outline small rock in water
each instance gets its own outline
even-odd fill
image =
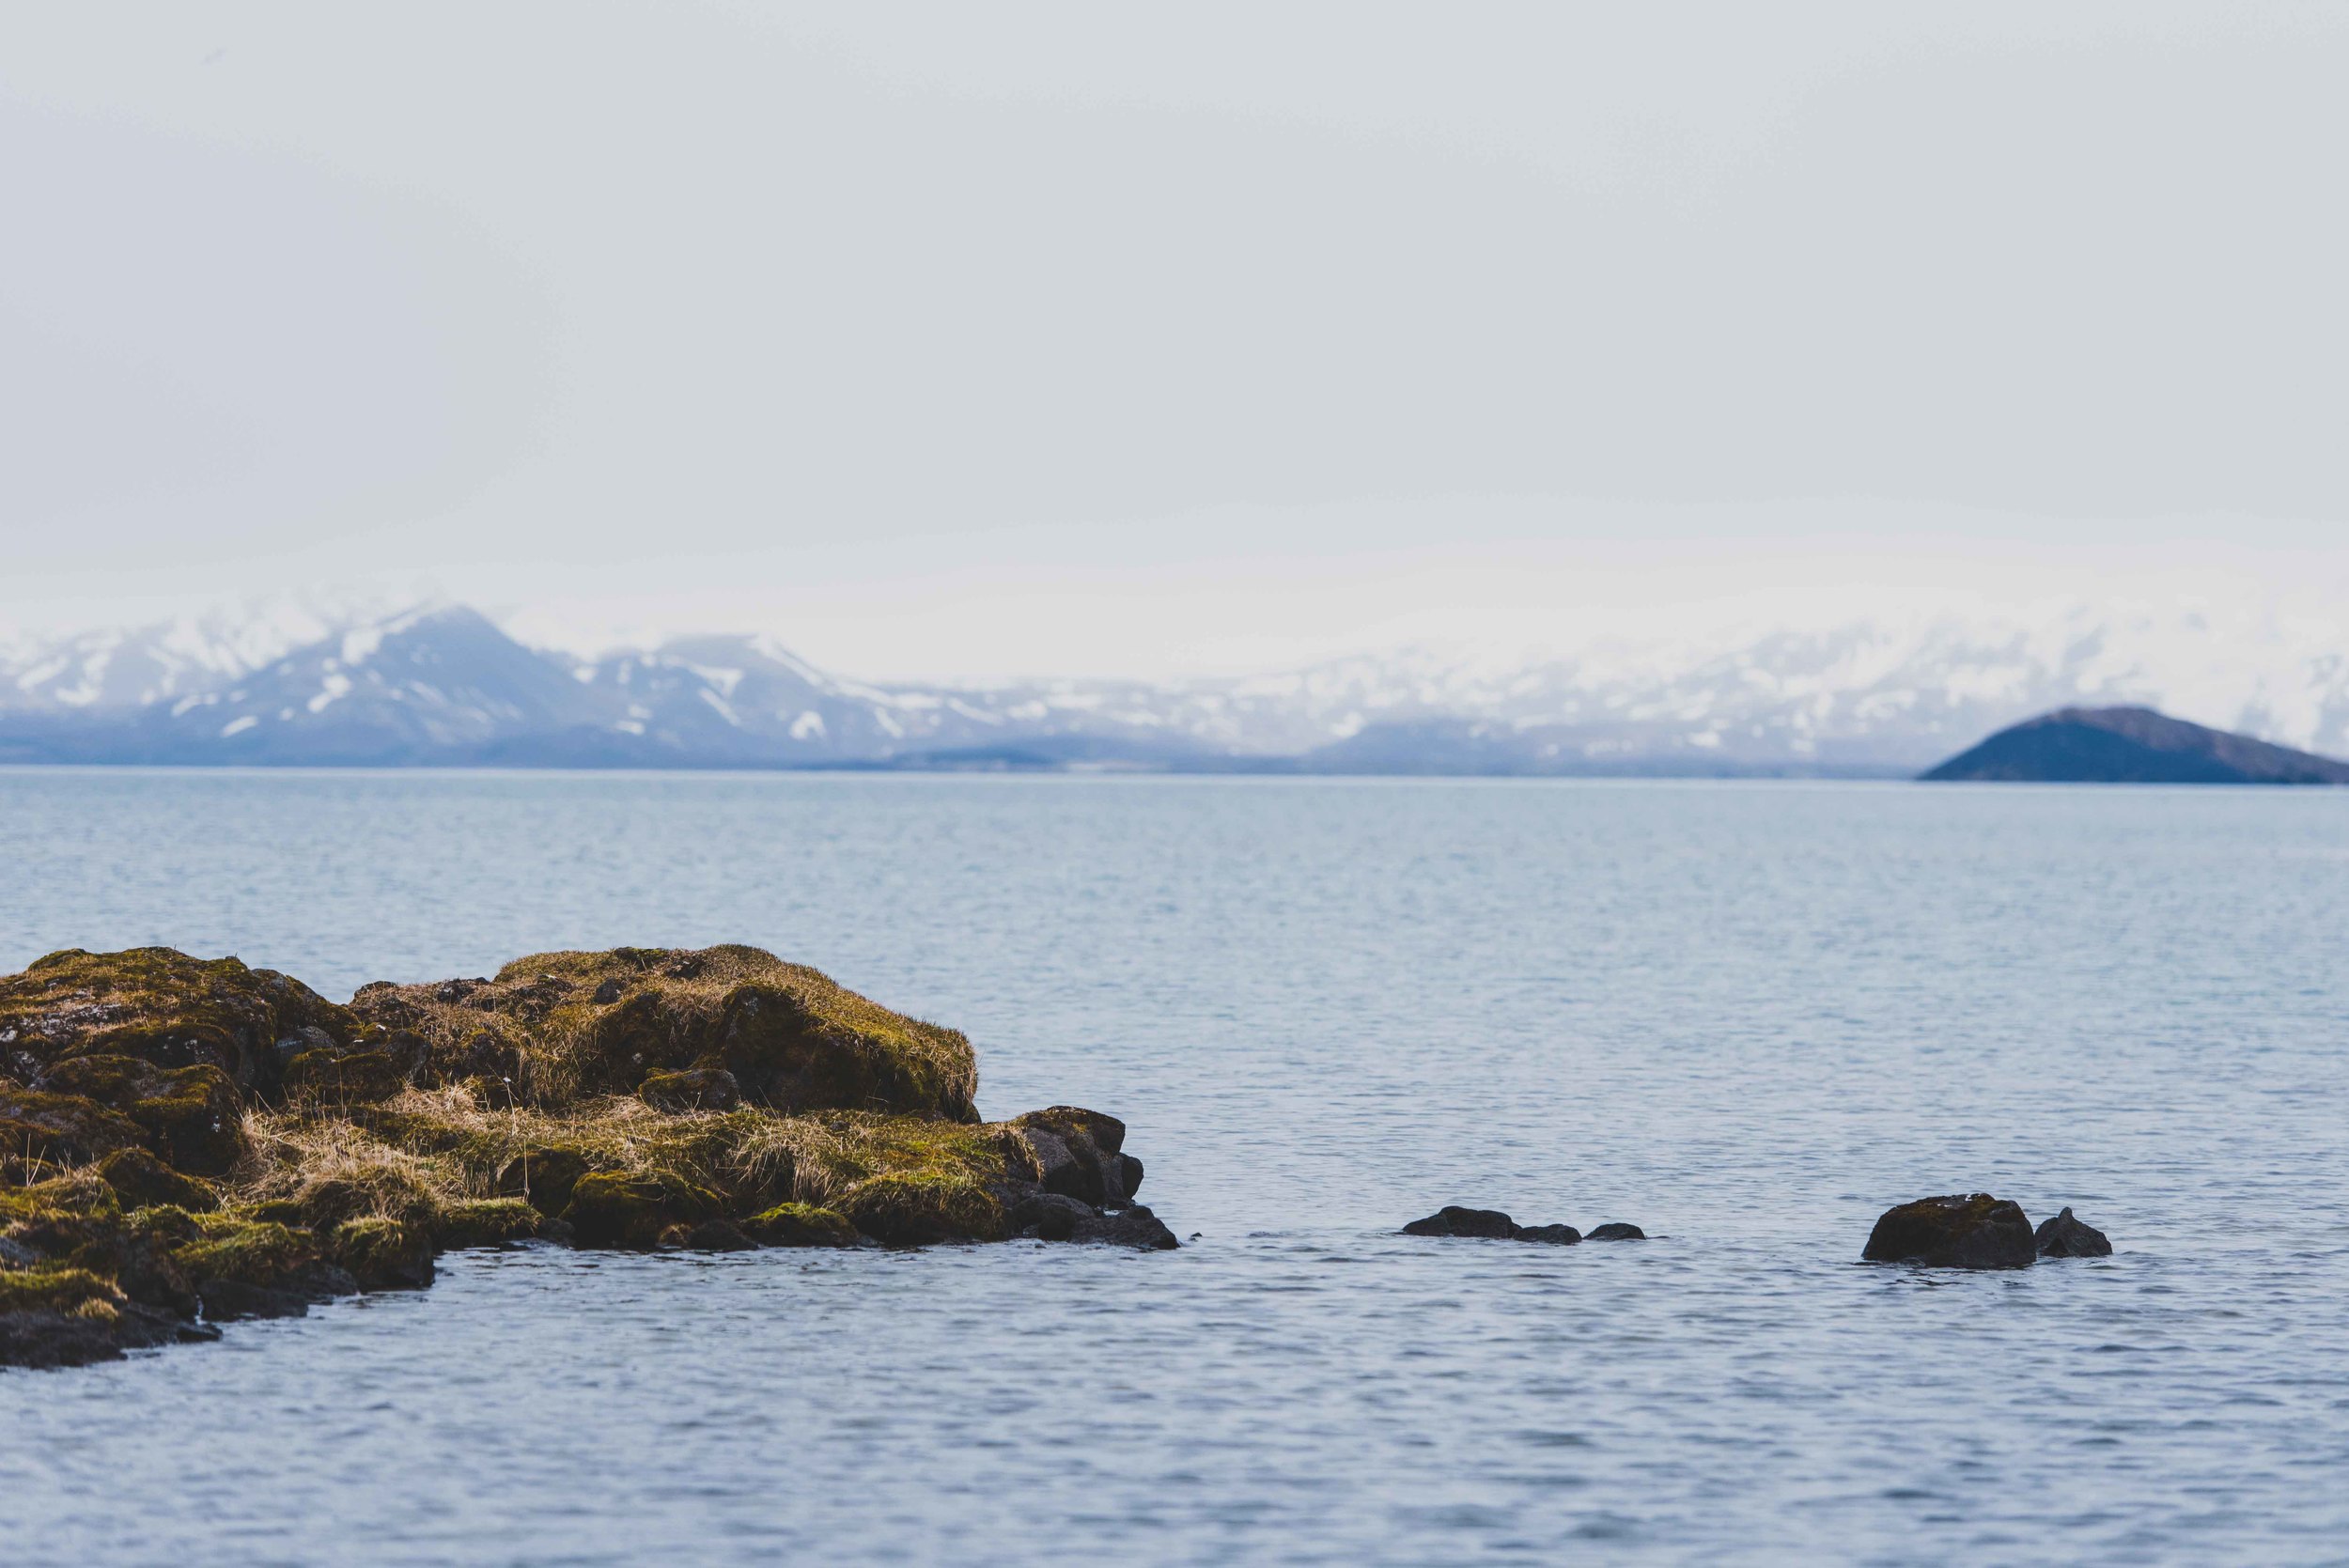
[[[2018,1204],[1983,1193],[1927,1198],[1898,1206],[1880,1216],[1862,1252],[1863,1261],[1907,1263],[1924,1266],[1972,1268],[2025,1267],[2034,1261],[2038,1250],[2029,1219]]]
[[[1147,1206],[1137,1205],[1078,1222],[1070,1241],[1127,1246],[1142,1250],[1176,1250],[1181,1243]]]
[[[1645,1234],[1639,1226],[1625,1222],[1610,1222],[1596,1227],[1588,1233],[1584,1239],[1595,1241],[1631,1240],[1647,1240]]]
[[[1518,1229],[1509,1216],[1500,1211],[1473,1209],[1448,1204],[1435,1215],[1407,1223],[1402,1234],[1420,1236],[1462,1236],[1497,1239],[1515,1239]]]
[[[1530,1227],[1517,1225],[1504,1212],[1447,1205],[1436,1214],[1405,1225],[1402,1234],[1418,1236],[1459,1236],[1490,1239],[1506,1239],[1554,1245],[1574,1245],[1585,1239],[1581,1232],[1569,1225],[1555,1223]]]
[[[2104,1234],[2076,1218],[2068,1205],[2056,1217],[2042,1223],[2035,1234],[2036,1249],[2040,1256],[2061,1258],[2110,1256],[2114,1249]]]

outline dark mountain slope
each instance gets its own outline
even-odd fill
[[[2349,784],[2349,764],[2179,720],[2142,707],[2062,708],[2003,730],[1921,775],[1927,781],[2087,782],[2179,784]]]

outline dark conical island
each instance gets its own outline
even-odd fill
[[[2186,784],[2349,784],[2349,763],[2171,718],[2142,706],[2058,709],[2005,729],[1921,776],[1927,781],[2072,782]]]

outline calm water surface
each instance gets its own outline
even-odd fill
[[[1159,1256],[1027,1245],[845,1256],[613,1257],[546,1250],[450,1257],[439,1287],[230,1329],[226,1342],[71,1374],[0,1373],[0,1562],[46,1563],[552,1563],[2349,1562],[2349,792],[1899,786],[210,773],[0,771],[0,969],[59,947],[162,942],[286,969],[338,999],[367,980],[471,975],[547,947],[754,941],[974,1037],[988,1115],[1070,1100],[1121,1114],[1149,1172],[1143,1194],[1192,1245]],[[1894,1200],[1982,1187],[2044,1215],[2067,1203],[2115,1236],[2117,1257],[1971,1278],[1854,1265],[1874,1215]],[[1528,1221],[1634,1219],[1661,1240],[1561,1250],[1397,1237],[1394,1227],[1450,1200],[1497,1204]]]

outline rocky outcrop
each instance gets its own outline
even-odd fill
[[[1511,1240],[1561,1245],[1579,1244],[1584,1236],[1573,1227],[1560,1223],[1531,1227],[1519,1226],[1504,1212],[1447,1205],[1436,1214],[1406,1224],[1401,1234],[1417,1236],[1441,1236]]]
[[[972,1048],[960,1033],[907,1017],[754,948],[539,954],[482,979],[366,987],[341,1008],[276,972],[157,949],[54,955],[0,982],[0,1364],[69,1364],[211,1332],[208,1325],[245,1317],[298,1315],[337,1295],[429,1286],[441,1251],[536,1239],[593,1247],[725,1251],[765,1247],[922,1245],[1028,1237],[1162,1250],[1176,1239],[1134,1196],[1143,1174],[1115,1117],[1063,1105],[994,1125],[977,1120]]]
[[[1983,1193],[1929,1198],[1896,1206],[1879,1218],[1862,1252],[1863,1261],[1910,1264],[1922,1266],[1991,1269],[2029,1266],[2038,1251],[2030,1222],[2018,1204]]]
[[[539,954],[508,963],[494,977],[362,987],[350,1005],[355,1018],[425,1042],[429,1078],[442,1082],[478,1077],[505,1083],[523,1104],[567,1103],[586,1095],[637,1094],[654,1080],[653,1097],[672,1101],[688,1092],[676,1075],[694,1074],[692,1109],[724,1109],[709,1101],[726,1095],[783,1112],[883,1110],[951,1120],[974,1121],[975,1059],[960,1032],[907,1017],[840,986],[819,972],[744,945],[696,950],[624,949]]]
[[[2055,1258],[2108,1257],[2113,1250],[2110,1241],[2104,1234],[2076,1218],[2072,1209],[2066,1206],[2058,1216],[2044,1222],[2036,1230],[2034,1240],[2038,1256]]]
[[[1610,1222],[1597,1226],[1586,1234],[1583,1239],[1594,1241],[1646,1240],[1646,1234],[1639,1226],[1625,1222]]]

